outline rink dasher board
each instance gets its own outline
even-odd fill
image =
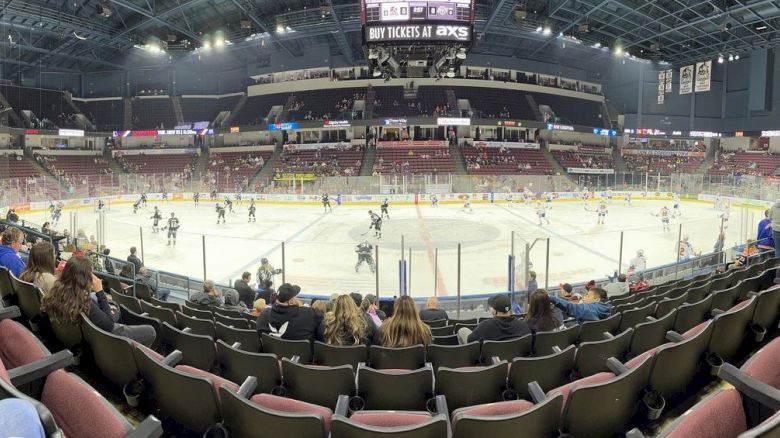
[[[210,199],[210,193],[201,193],[199,203],[223,203],[226,197],[230,197],[237,206],[247,204],[253,199],[257,204],[280,205],[296,205],[319,206],[323,203],[320,195],[307,195],[242,193],[242,201],[235,201],[235,192],[218,193],[216,199]],[[9,208],[14,208],[18,214],[31,214],[47,211],[51,202],[62,202],[65,210],[94,208],[99,200],[106,202],[107,206],[119,204],[133,204],[140,198],[140,194],[125,194],[88,198],[80,198],[11,204]],[[391,205],[430,205],[433,194],[346,195],[333,194],[330,198],[332,205],[363,206],[376,206],[387,200]],[[497,193],[460,193],[436,194],[439,204],[461,205],[467,197],[472,204],[508,203],[523,204],[522,192],[511,193],[511,201],[508,201],[510,194],[505,192]],[[668,192],[621,191],[614,191],[612,202],[623,202],[626,195],[630,193],[632,201],[672,201],[674,193]],[[746,198],[721,196],[721,201],[730,203],[732,208],[743,208],[763,210],[772,206],[773,202]],[[147,193],[147,201],[152,202],[193,202],[193,192],[168,193],[168,199],[164,201],[161,193]],[[700,194],[696,197],[689,195],[680,195],[681,202],[691,203],[714,204],[718,196],[709,194]],[[570,202],[582,202],[581,192],[554,192],[553,203]],[[591,192],[587,202],[596,202],[607,197],[605,192]],[[9,206],[1,206],[0,210],[4,215]],[[534,196],[533,201],[545,201]]]

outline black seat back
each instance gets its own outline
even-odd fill
[[[710,311],[713,299],[713,295],[709,295],[705,298],[695,303],[687,303],[680,306],[677,311],[674,326],[674,330],[679,333],[683,333],[699,324],[706,319]]]
[[[130,310],[122,304],[120,304],[121,322],[128,325],[149,325],[153,327],[157,335],[154,342],[151,347],[155,349],[159,348],[163,343],[163,334],[162,323],[158,319],[148,316],[141,315]]]
[[[327,367],[297,364],[284,357],[282,361],[282,373],[287,397],[326,407],[334,411],[339,395],[352,396],[355,392],[355,377],[353,367],[346,365]]]
[[[497,357],[501,360],[510,361],[517,357],[524,357],[530,355],[532,348],[532,336],[530,334],[519,338],[502,341],[484,341],[482,344],[481,353],[482,363],[489,364],[493,357]]]
[[[231,326],[240,329],[250,329],[249,321],[245,318],[241,317],[231,317],[223,315],[215,311],[214,315],[214,320],[223,324],[227,326]]]
[[[353,369],[357,369],[357,365],[362,362],[367,364],[368,360],[368,347],[365,345],[355,345],[339,346],[331,345],[318,341],[314,342],[314,360],[318,365],[327,366],[331,366],[350,365]]]
[[[755,311],[752,322],[768,331],[776,327],[775,323],[778,318],[778,312],[780,312],[780,285],[763,291],[759,293]]]
[[[373,369],[407,369],[412,370],[420,368],[425,364],[425,347],[422,345],[415,345],[410,347],[400,348],[390,348],[372,345],[369,351],[369,360]]]
[[[258,385],[255,390],[255,393],[270,393],[273,389],[281,384],[281,375],[278,361],[276,355],[265,353],[248,352],[234,348],[221,340],[217,340],[216,345],[218,362],[223,377],[237,384],[243,382],[247,377],[252,376],[258,377]]]
[[[580,326],[579,338],[580,342],[597,341],[603,339],[603,333],[606,332],[616,334],[619,328],[622,316],[621,314],[617,314],[598,321],[589,321],[583,322]]]
[[[757,297],[752,297],[736,305],[724,313],[714,317],[714,325],[713,334],[710,340],[710,344],[708,348],[709,352],[717,355],[722,359],[726,361],[730,360],[737,352],[742,345],[747,328],[752,318],[757,302]]]
[[[712,309],[718,309],[724,311],[726,311],[735,305],[741,294],[744,286],[742,281],[741,281],[727,289],[720,291],[714,291],[713,296]]]
[[[140,302],[137,298],[123,294],[112,289],[111,292],[111,300],[117,304],[117,306],[123,305],[129,310],[135,313],[139,314],[143,313]]]
[[[225,325],[217,321],[215,324],[216,335],[216,339],[220,339],[231,345],[237,342],[241,344],[240,349],[249,352],[254,352],[256,353],[260,351],[260,338],[258,333],[254,330],[233,328]]]
[[[607,361],[611,356],[622,361],[629,348],[634,331],[630,328],[610,339],[590,342],[584,342],[579,345],[575,361],[575,368],[580,376],[585,377],[601,372],[608,372]]]
[[[634,331],[629,348],[631,355],[637,356],[655,347],[664,343],[666,338],[666,333],[673,328],[676,315],[674,310],[661,317],[654,320],[635,325]]]
[[[306,364],[311,363],[312,357],[312,348],[310,342],[303,340],[286,340],[266,334],[262,334],[261,339],[262,350],[263,352],[276,354],[278,358],[292,358],[295,356],[299,356],[299,362]]]
[[[17,305],[17,300],[15,292],[13,286],[11,282],[11,275],[7,268],[0,266],[0,298],[2,298],[2,303],[3,307],[9,307]]]
[[[144,283],[139,281],[135,283],[135,297],[139,299],[149,301],[153,295],[149,287]]]
[[[563,350],[576,342],[578,338],[580,327],[576,324],[562,330],[552,331],[537,332],[534,341],[534,350],[536,355],[545,356],[554,353],[553,348],[556,346]]]
[[[645,306],[633,309],[627,310],[623,312],[619,327],[619,331],[622,332],[629,328],[633,328],[638,324],[646,321],[646,316],[652,316],[655,312],[656,305],[654,302],[645,305]]]
[[[43,296],[43,292],[36,285],[20,280],[13,276],[10,276],[11,282],[17,298],[20,309],[25,317],[33,324],[40,320],[42,312],[41,311],[41,301]]]
[[[175,327],[177,325],[177,321],[176,316],[172,310],[166,308],[158,307],[144,300],[140,300],[140,305],[143,313],[147,313],[151,317],[159,319],[162,322],[167,322]]]
[[[181,363],[183,365],[188,365],[206,371],[211,371],[214,367],[216,360],[216,353],[213,338],[203,335],[186,333],[174,327],[167,323],[162,322],[162,334],[165,341],[175,349],[181,351],[183,356]]]
[[[558,353],[554,353],[549,355],[534,357],[515,358],[512,362],[508,378],[508,387],[516,392],[519,399],[530,400],[530,393],[528,387],[529,383],[536,381],[544,391],[549,391],[568,382],[574,365],[576,349],[575,345],[570,345]]]
[[[446,396],[448,408],[452,411],[462,407],[502,401],[507,379],[508,362],[502,361],[498,363],[483,367],[475,367],[456,369],[441,367],[436,372],[435,386],[436,393]]]
[[[192,334],[204,335],[214,339],[216,335],[214,323],[213,319],[203,319],[195,317],[191,317],[181,312],[176,312],[176,327],[182,330],[185,328],[190,328]]]
[[[182,306],[182,313],[190,317],[198,318],[203,319],[213,319],[213,313],[209,310],[202,310],[190,307],[190,304],[194,304],[192,303],[186,302],[185,306]]]
[[[448,320],[444,319],[438,319],[440,320],[422,321],[426,324],[431,328],[433,328],[444,327],[448,325]]]
[[[480,342],[472,342],[467,344],[454,346],[444,345],[437,345],[433,344],[428,346],[427,353],[427,359],[432,365],[434,370],[438,370],[440,367],[457,368],[475,366],[480,360]]]
[[[82,333],[92,352],[95,363],[103,376],[120,388],[137,378],[138,370],[135,360],[133,344],[129,339],[106,332],[94,325],[83,312],[81,318]]]
[[[678,308],[680,306],[687,301],[687,293],[684,293],[676,297],[668,297],[658,302],[655,312],[655,316],[658,318],[662,318]]]
[[[708,321],[701,324],[700,330],[695,334],[690,334],[689,338],[680,342],[667,344],[657,350],[655,357],[655,362],[650,380],[650,387],[660,393],[663,397],[668,398],[687,393],[692,390],[690,385],[704,363],[704,358],[714,327],[713,321]]]
[[[404,410],[425,411],[428,400],[433,397],[433,369],[429,366],[415,370],[400,371],[396,370],[377,370],[360,365],[357,371],[357,392],[364,402],[364,408],[368,410]]]

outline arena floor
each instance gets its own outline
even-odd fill
[[[481,294],[508,290],[508,256],[511,252],[511,231],[515,232],[516,265],[521,265],[526,243],[532,244],[536,238],[550,238],[549,263],[546,267],[546,240],[537,241],[529,254],[541,288],[546,284],[545,270],[549,269],[549,288],[564,282],[579,282],[603,277],[617,269],[619,263],[620,231],[624,230],[622,262],[625,270],[638,249],[644,249],[650,267],[674,262],[680,222],[696,250],[705,253],[712,251],[721,221],[711,204],[683,201],[681,219],[672,221],[671,230],[664,232],[659,218],[652,215],[671,202],[635,200],[630,208],[617,199],[610,204],[605,225],[597,225],[597,213],[586,210],[580,202],[554,202],[547,214],[551,224],[539,227],[534,208],[521,204],[474,204],[471,211],[464,211],[461,205],[390,205],[390,219],[383,222],[383,238],[377,239],[367,232],[370,221],[367,206],[337,206],[328,214],[321,206],[257,204],[257,223],[247,223],[248,209],[246,201],[227,214],[227,225],[217,225],[213,203],[203,202],[197,206],[189,202],[154,202],[134,215],[130,204],[112,205],[106,216],[106,240],[113,256],[125,259],[129,246],[140,246],[143,231],[144,261],[149,267],[199,278],[204,278],[203,247],[205,241],[206,277],[224,285],[247,270],[254,275],[263,257],[267,257],[275,267],[282,267],[282,240],[285,244],[285,281],[301,285],[304,292],[319,294],[348,291],[375,292],[375,277],[365,264],[356,274],[356,245],[364,239],[379,247],[379,289],[382,296],[398,293],[402,235],[407,259],[411,248],[410,291],[413,296],[428,296],[437,287],[438,295],[457,295],[457,244],[461,243],[461,295]],[[725,246],[731,246],[753,237],[761,211],[732,208]],[[181,219],[181,226],[176,246],[167,246],[166,232],[152,233],[150,216],[153,205],[159,205],[165,219],[173,211]],[[98,216],[93,210],[78,210],[78,226],[89,235],[96,233]],[[49,213],[25,214],[24,219],[41,224]],[[67,211],[57,229],[61,231],[68,227]],[[521,287],[522,267],[518,266],[517,286]],[[597,203],[591,200],[589,209],[595,210]]]

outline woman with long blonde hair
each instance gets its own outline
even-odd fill
[[[41,308],[49,317],[53,323],[64,325],[76,325],[80,324],[79,314],[84,312],[92,323],[102,330],[131,339],[148,346],[152,344],[156,336],[154,328],[148,325],[140,325],[132,326],[116,323],[102,285],[102,281],[93,274],[91,261],[83,255],[69,258],[60,277],[54,284],[50,291],[42,299]]]
[[[385,347],[398,348],[408,347],[420,344],[427,345],[431,342],[432,336],[430,328],[420,319],[418,311],[413,299],[408,296],[401,296],[395,300],[393,316],[384,321],[380,329],[380,333],[381,345]]]
[[[369,324],[351,296],[347,295],[340,295],[334,302],[332,311],[326,313],[321,326],[321,336],[324,342],[331,345],[352,345],[369,344],[370,340],[373,336],[373,324]]]

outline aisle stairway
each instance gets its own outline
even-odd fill
[[[371,176],[373,172],[373,167],[375,163],[376,159],[376,147],[368,147],[364,154],[362,160],[359,176]]]

